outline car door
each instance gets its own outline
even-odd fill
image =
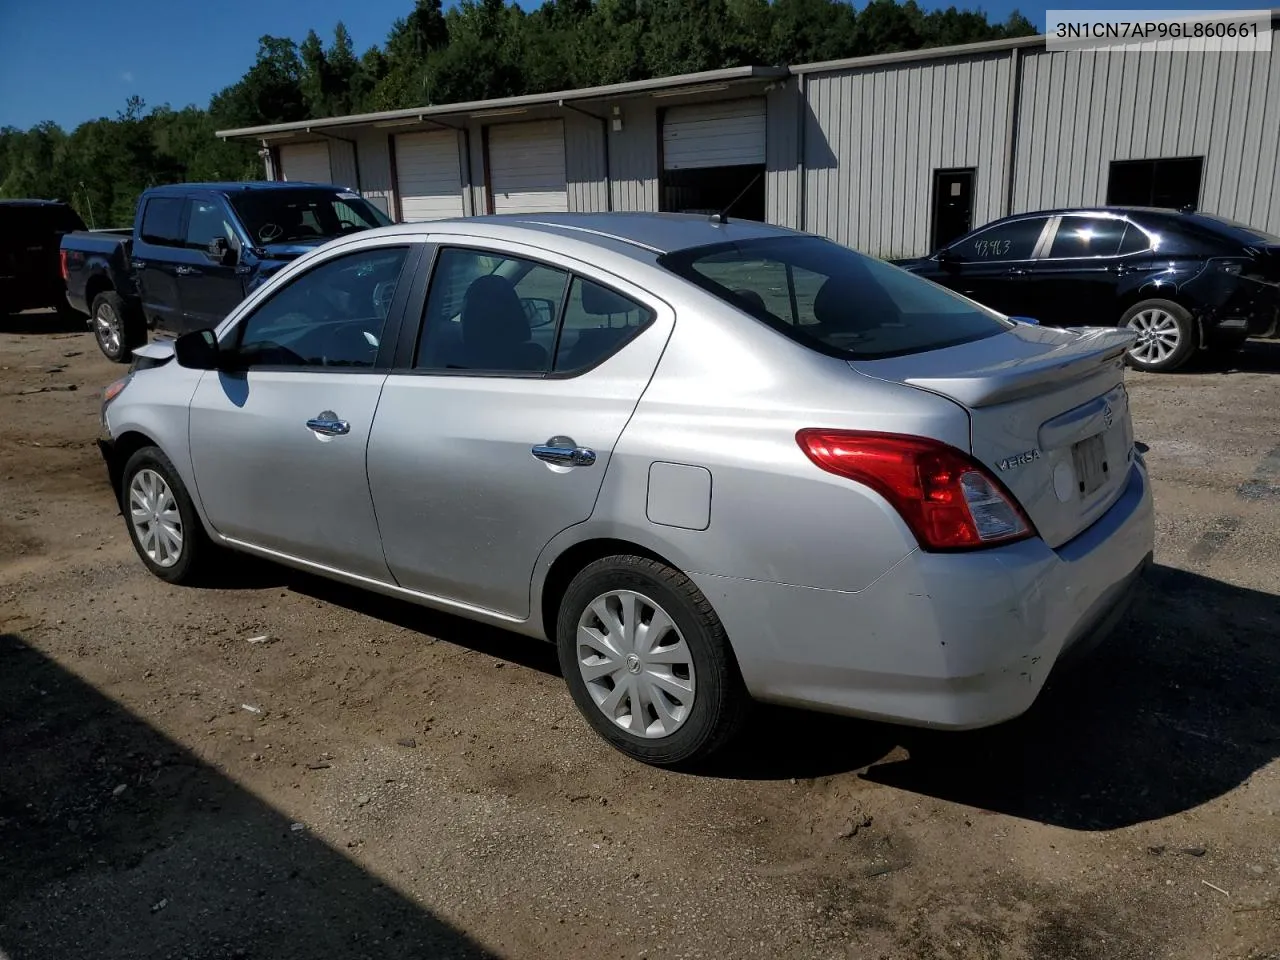
[[[133,244],[131,264],[145,315],[154,324],[165,330],[174,331],[182,328],[182,312],[178,287],[178,267],[184,258],[181,253],[184,243],[185,198],[176,196],[151,196],[146,199],[140,214],[140,226]]]
[[[1127,252],[1148,249],[1150,243],[1144,232],[1121,215],[1100,213],[1063,214],[1055,218],[1042,255],[1032,267],[1033,291],[1039,303],[1037,319],[1044,324],[1066,326],[1093,325],[1111,326],[1119,320],[1120,312],[1117,302],[1117,289],[1124,275]]]
[[[190,405],[190,443],[197,490],[210,524],[221,534],[238,542],[360,576],[389,581],[366,476],[365,453],[391,354],[386,329],[395,326],[422,244],[399,236],[341,248],[279,286],[219,333],[220,349],[228,355],[223,369],[207,372],[199,382]]]
[[[395,518],[381,527],[387,563],[400,585],[432,596],[518,618],[529,616],[531,574],[540,552],[559,532],[590,517],[615,445],[654,370],[675,320],[670,308],[628,282],[585,265],[522,245],[441,246],[425,299],[420,338],[404,341],[382,395],[369,446],[369,481],[379,518]]]
[[[188,199],[184,242],[186,262],[180,266],[179,294],[186,329],[210,328],[219,324],[244,297],[244,275],[235,259],[244,246],[233,225],[233,219],[223,199],[214,195],[203,195]],[[220,238],[232,254],[221,260],[211,256],[211,243]]]
[[[1037,305],[1033,290],[1026,281],[1033,264],[1035,254],[1050,223],[1050,216],[1041,215],[1007,219],[977,230],[935,254],[939,269],[932,279],[985,305],[1009,315],[1034,316],[1029,310]]]

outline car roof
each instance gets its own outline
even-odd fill
[[[268,190],[272,191],[324,189],[329,190],[344,190],[349,189],[338,184],[298,181],[243,181],[241,182],[203,182],[181,183],[157,186],[149,189],[148,193],[152,195],[184,195],[193,191],[206,191],[223,193]]]
[[[723,223],[701,214],[630,212],[485,215],[468,218],[458,218],[397,226],[420,227],[422,232],[443,232],[465,234],[475,229],[481,231],[486,224],[499,225],[535,235],[550,235],[587,241],[593,236],[602,241],[618,243],[660,254],[696,247],[761,238],[805,235],[789,229],[755,221],[728,218]]]
[[[1079,215],[1101,214],[1124,215],[1132,214],[1143,215],[1158,215],[1172,217],[1181,217],[1195,212],[1165,207],[1126,205],[1097,205],[1099,206],[1064,207],[1021,212],[1002,219],[1014,219],[1037,216],[1050,216],[1074,214]]]
[[[30,207],[65,207],[69,205],[64,201],[40,199],[0,199],[0,206],[13,207],[19,206]]]

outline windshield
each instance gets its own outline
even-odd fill
[[[271,190],[244,190],[231,195],[229,199],[254,244],[265,244],[324,239],[390,224],[391,220],[358,194],[320,189],[314,190],[289,189]]]
[[[983,339],[1010,329],[1012,324],[998,314],[907,271],[818,237],[797,236],[760,239],[677,251],[659,258],[659,263],[797,341],[828,354],[851,360],[875,359],[910,354]]]

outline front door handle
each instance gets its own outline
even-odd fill
[[[175,268],[175,274],[179,276],[189,276],[197,273],[199,271],[189,267],[180,265]]]
[[[592,466],[597,458],[594,450],[579,446],[571,438],[563,436],[554,436],[544,444],[536,445],[532,448],[532,453],[535,458],[551,464],[567,466]]]
[[[348,422],[339,418],[333,411],[324,411],[317,418],[309,419],[306,423],[307,428],[318,434],[325,436],[339,436],[348,434],[351,430]]]
[[[1011,267],[1008,271],[1008,275],[1013,276],[1025,276],[1028,272],[1026,269],[1017,267]]]

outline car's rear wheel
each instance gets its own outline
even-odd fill
[[[106,357],[114,362],[125,363],[129,361],[133,350],[145,341],[145,333],[139,320],[135,317],[122,297],[114,291],[107,291],[95,297],[91,306],[92,328],[99,348]]]
[[[1138,338],[1127,354],[1128,363],[1136,369],[1152,372],[1170,372],[1184,365],[1196,350],[1196,327],[1193,317],[1183,306],[1168,300],[1153,299],[1140,302],[1129,308],[1122,317],[1121,324],[1136,333]]]
[[[146,446],[134,452],[125,465],[121,479],[121,506],[135,550],[149,570],[158,577],[170,583],[191,583],[200,577],[214,548],[207,536],[184,484],[169,459],[157,446]]]
[[[558,611],[557,636],[560,665],[575,703],[596,732],[621,751],[634,758],[657,766],[685,766],[703,762],[731,739],[743,722],[750,702],[722,623],[699,588],[681,572],[649,558],[621,555],[604,558],[589,565],[571,581]]]

